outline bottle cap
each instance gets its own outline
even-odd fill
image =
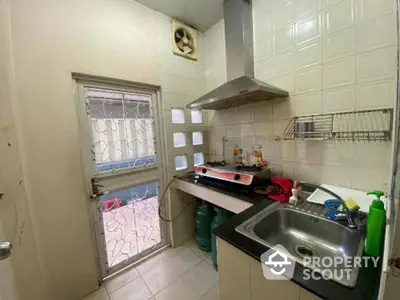
[[[376,199],[379,200],[381,199],[379,198],[385,194],[383,192],[378,190],[373,190],[375,191],[368,192],[367,195],[374,195],[378,198]]]

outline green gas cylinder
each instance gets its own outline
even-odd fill
[[[201,204],[196,208],[195,213],[195,229],[197,245],[199,249],[205,252],[211,252],[211,231],[210,227],[213,213],[212,206],[205,201],[201,201]]]
[[[215,269],[216,270],[218,270],[217,259],[217,252],[216,237],[214,233],[212,233],[213,228],[217,227],[218,226],[228,220],[232,215],[232,213],[222,208],[215,206],[214,205],[214,210],[216,214],[213,218],[211,222],[211,237],[212,257],[212,262]]]

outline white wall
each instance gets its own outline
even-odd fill
[[[94,242],[87,208],[80,152],[78,124],[71,71],[156,84],[160,84],[159,69],[157,58],[157,32],[155,12],[132,1],[49,1],[45,0],[30,2],[16,0],[11,2],[12,39],[13,43],[18,103],[19,108],[27,176],[29,183],[28,195],[32,210],[34,230],[36,234],[39,254],[45,279],[50,290],[50,299],[78,299],[96,288],[98,279],[98,272]]]
[[[196,61],[185,59],[172,53],[171,19],[164,15],[158,13],[158,33],[159,37],[158,41],[161,70],[161,81],[164,112],[164,124],[163,133],[165,133],[167,157],[167,179],[166,185],[177,174],[192,171],[194,167],[193,153],[199,152],[203,152],[205,156],[205,161],[208,157],[208,112],[203,111],[203,123],[199,124],[192,124],[190,110],[186,109],[186,105],[195,100],[205,92],[205,78],[204,74],[205,58],[205,52],[202,33],[197,32],[197,40],[198,60]],[[194,220],[193,216],[194,204],[187,206],[187,203],[193,201],[193,197],[175,189],[170,189],[170,215],[166,214],[168,218],[175,218],[184,207],[185,211],[173,222],[168,224],[170,231],[170,241],[175,247],[194,235]],[[178,108],[184,110],[185,124],[172,124],[171,108]],[[181,148],[174,148],[173,141],[173,132],[183,132],[186,137],[186,146]],[[180,155],[187,155],[188,164],[186,169],[177,171],[175,165],[175,156]],[[203,132],[204,138],[204,144],[199,146],[193,146],[192,141],[192,132],[199,131]]]
[[[10,259],[7,259],[0,262],[0,300],[18,300],[18,292],[16,289],[14,278],[14,274],[13,269],[11,265]],[[2,228],[2,224],[0,221],[0,235],[2,238],[3,241],[5,236],[4,232]]]
[[[193,170],[193,160],[192,156],[195,149],[191,147],[191,131],[202,130],[207,129],[208,121],[208,112],[203,112],[203,124],[192,124],[191,119],[190,110],[186,109],[186,105],[195,100],[204,93],[205,87],[204,64],[205,60],[203,40],[203,33],[197,32],[197,48],[199,57],[197,61],[189,60],[173,54],[171,50],[172,48],[171,19],[164,15],[158,13],[158,24],[159,40],[158,40],[161,71],[161,81],[165,123],[165,131],[167,143],[169,175],[169,179],[179,172],[175,172],[175,163],[174,159],[175,155],[188,154],[188,169],[181,171],[185,172]],[[186,147],[179,149],[173,147],[173,132],[184,132],[186,135]],[[172,124],[171,108],[177,108],[184,109],[185,119],[185,123],[181,124]]]
[[[5,11],[11,15],[11,33],[1,37],[8,46],[1,45],[0,56],[8,62],[13,58],[14,64],[0,70],[2,84],[9,85],[9,95],[1,95],[10,111],[17,111],[15,119],[5,122],[6,136],[15,146],[6,160],[8,168],[14,171],[7,181],[6,187],[15,185],[15,179],[24,178],[13,199],[18,199],[20,227],[24,224],[21,248],[17,244],[12,265],[15,272],[16,285],[22,300],[77,299],[96,288],[99,274],[94,243],[87,206],[82,166],[80,160],[79,130],[71,71],[161,85],[165,116],[165,130],[168,144],[173,131],[185,128],[189,132],[196,127],[189,124],[179,127],[170,123],[170,108],[184,106],[208,89],[225,81],[225,60],[222,22],[199,37],[200,49],[199,62],[192,62],[172,55],[169,19],[131,0],[79,0],[59,1],[41,0],[33,1],[13,0]],[[211,152],[220,155],[222,150],[221,137],[239,129],[241,133],[258,132],[270,137],[281,133],[288,120],[293,114],[309,112],[320,106],[322,111],[331,90],[328,84],[344,74],[338,71],[324,85],[318,76],[313,78],[321,68],[322,75],[333,62],[344,68],[354,62],[350,78],[338,91],[349,97],[350,108],[365,108],[376,105],[375,98],[367,97],[379,90],[379,105],[391,105],[394,94],[394,63],[393,40],[385,35],[386,22],[390,23],[392,14],[386,14],[386,1],[363,0],[373,6],[361,18],[356,14],[351,23],[346,23],[350,0],[339,1],[331,7],[319,6],[310,16],[317,15],[322,17],[331,10],[333,25],[341,28],[336,32],[321,30],[313,40],[297,45],[298,38],[282,35],[275,37],[276,47],[269,53],[269,41],[282,27],[289,28],[306,19],[293,19],[301,2],[313,6],[318,0],[296,1],[296,9],[272,6],[272,1],[254,1],[255,16],[256,44],[256,75],[291,91],[291,101],[247,108],[214,114],[211,137]],[[344,185],[348,175],[354,188],[382,188],[386,173],[389,144],[315,144],[268,141],[268,159],[272,162],[274,171],[316,181],[324,181]],[[345,56],[335,58],[328,62],[324,46],[330,37],[345,35],[354,32],[356,39],[348,40],[354,51],[346,52],[347,40],[335,39],[338,53],[345,52]],[[7,202],[7,208],[0,207],[3,226],[8,234],[12,231],[12,202]],[[305,55],[315,59],[315,64],[306,60],[302,66],[295,65],[294,61],[301,61],[303,45],[315,45],[315,55]],[[191,232],[178,230],[184,222],[176,224],[175,229],[179,234],[178,244]],[[174,150],[168,146],[169,165],[171,171]],[[357,71],[361,66],[370,77],[359,77]],[[268,25],[272,17],[285,23],[276,22],[270,31]],[[204,129],[209,120],[205,112],[204,121],[198,128]],[[194,220],[189,210],[182,218]],[[369,31],[368,39],[363,39],[363,28]],[[300,80],[303,73],[310,76],[308,80]],[[291,64],[284,55],[296,58]],[[182,206],[182,202],[177,202],[176,211]],[[378,17],[363,22],[372,15]],[[12,46],[13,52],[3,52]],[[376,66],[367,64],[378,61]],[[363,60],[372,56],[375,60]],[[185,112],[189,121],[189,110]]]
[[[182,59],[180,68],[171,54],[167,66],[159,51],[159,42],[170,39],[169,25],[162,32],[159,22],[169,23],[168,19],[159,15],[154,11],[131,0],[83,0],[58,1],[42,0],[34,1],[12,0],[10,5],[11,23],[11,39],[13,52],[15,79],[15,98],[19,113],[16,122],[20,125],[21,152],[28,202],[33,225],[26,222],[26,232],[34,233],[37,251],[37,261],[32,257],[32,273],[25,272],[25,267],[17,266],[15,272],[22,274],[19,283],[27,284],[24,275],[33,278],[29,281],[37,287],[38,294],[24,295],[20,299],[40,300],[51,299],[78,299],[95,289],[100,275],[97,263],[96,253],[87,203],[82,166],[80,159],[79,126],[71,72],[76,72],[166,86],[163,90],[165,103],[179,103],[185,93],[178,90],[183,88],[191,94],[194,89],[198,95],[203,91],[202,83],[198,87],[195,74],[185,72],[190,64]],[[169,67],[180,73],[178,85],[177,73],[167,73]],[[202,67],[192,68],[202,76]],[[29,293],[34,289],[27,285],[24,292]],[[164,52],[172,52],[172,48],[165,45]],[[39,295],[39,291],[48,295]],[[184,78],[189,79],[182,84]]]
[[[15,119],[18,115],[15,100],[14,77],[10,38],[10,0],[0,0],[0,7],[0,135],[0,191],[3,195],[0,201],[0,240],[7,240],[13,242],[13,249],[12,256],[4,261],[0,261],[0,294],[3,300],[36,299],[46,299],[45,290],[45,283],[39,261],[35,237],[32,227],[31,217],[27,200],[25,176],[22,171],[22,166],[20,156],[20,140],[18,136],[21,128],[16,124]]]
[[[350,143],[275,141],[276,135],[281,136],[291,117],[329,112],[348,111],[394,106],[396,91],[396,20],[393,0],[388,0],[338,0],[334,1],[322,0],[304,0],[288,1],[254,0],[253,5],[255,68],[255,77],[290,91],[289,100],[271,102],[218,112],[214,114],[211,126],[210,152],[218,159],[222,154],[221,136],[238,137],[251,134],[265,136],[267,141],[263,143],[263,152],[270,164],[275,175],[283,175],[316,183],[327,183],[364,190],[379,189],[387,191],[386,183],[389,171],[390,143],[370,142],[362,142]],[[206,81],[208,90],[224,81],[226,76],[224,72],[224,25],[222,21],[205,33],[204,45],[213,45],[213,51],[206,51]]]

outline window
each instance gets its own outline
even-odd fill
[[[204,156],[203,152],[198,152],[200,153],[194,153],[194,166],[198,166],[199,165],[204,164]]]
[[[183,124],[185,123],[184,110],[182,109],[172,109],[172,123],[175,124]]]
[[[96,164],[97,171],[103,172],[125,168],[139,167],[145,165],[155,165],[155,156],[154,149],[155,137],[153,127],[153,119],[151,106],[152,102],[151,96],[147,94],[109,89],[105,89],[86,87],[85,92],[86,100],[89,106],[92,134],[93,138],[92,143]]]
[[[178,170],[183,170],[187,168],[187,155],[180,155],[175,157],[175,169]]]
[[[192,123],[197,124],[202,123],[202,111],[200,110],[191,110],[191,115]]]
[[[203,133],[201,132],[193,132],[192,135],[193,145],[202,145],[203,143]]]
[[[186,146],[186,137],[185,133],[181,132],[176,132],[178,133],[173,133],[173,137],[174,147],[177,148]]]

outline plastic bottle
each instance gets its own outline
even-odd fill
[[[297,188],[292,188],[292,196],[290,196],[289,201],[290,204],[295,205],[297,204],[298,200],[298,192]]]
[[[368,195],[376,195],[377,199],[373,200],[369,210],[367,225],[367,237],[365,247],[365,252],[370,255],[375,256],[380,256],[382,251],[382,243],[385,229],[386,219],[386,214],[383,201],[379,198],[385,194],[381,191],[376,190],[368,193]]]

